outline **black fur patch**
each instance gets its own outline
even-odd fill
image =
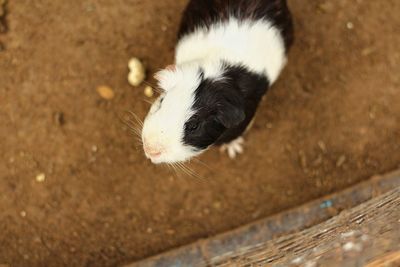
[[[178,36],[179,39],[185,35],[192,32],[199,27],[209,27],[215,23],[228,20],[232,16],[240,20],[247,20],[247,19],[255,21],[265,19],[273,23],[277,28],[281,30],[287,52],[293,43],[294,35],[292,17],[287,4],[286,0],[190,0],[190,1],[184,13]]]
[[[185,144],[192,146],[200,150],[204,149],[213,144],[220,144],[229,142],[235,139],[241,135],[251,121],[256,111],[262,97],[268,89],[269,83],[266,77],[251,72],[242,66],[233,66],[228,64],[224,64],[224,73],[222,77],[215,80],[211,79],[203,79],[195,93],[195,101],[193,107],[195,114],[185,123],[184,136],[183,140]]]

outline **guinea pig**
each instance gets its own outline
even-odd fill
[[[276,80],[287,61],[287,53],[293,42],[293,26],[291,14],[285,0],[190,0],[184,12],[179,31],[175,54],[175,63],[160,71],[155,76],[162,93],[152,105],[143,125],[142,138],[145,155],[154,163],[172,163],[186,161],[198,155],[214,145],[219,145],[228,152],[231,159],[243,151],[243,142],[242,135],[253,119],[260,101],[269,88]]]

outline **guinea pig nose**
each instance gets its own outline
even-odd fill
[[[161,156],[162,153],[160,152],[149,152],[149,154],[148,152],[149,156],[153,157],[153,158]]]
[[[160,147],[155,146],[155,147],[147,145],[146,143],[144,146],[145,153],[151,157],[159,157],[162,153],[162,149],[160,149]]]

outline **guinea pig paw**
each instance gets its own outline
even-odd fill
[[[235,159],[237,155],[243,153],[243,149],[244,139],[241,137],[240,137],[236,139],[227,144],[223,144],[220,149],[221,152],[227,152],[229,158],[234,159]]]

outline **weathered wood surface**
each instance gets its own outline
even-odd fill
[[[221,267],[230,266],[348,266],[400,266],[400,187],[382,196],[373,199],[352,209],[345,211],[329,220],[305,230],[266,242],[257,246],[245,248],[233,255],[223,255],[209,260],[215,266]],[[220,262],[219,258],[224,260]]]
[[[205,240],[201,240],[193,244],[128,265],[127,267],[140,267],[209,266],[263,266],[267,265],[288,266],[283,263],[286,259],[286,264],[294,260],[293,266],[305,264],[300,261],[306,261],[308,256],[316,258],[316,255],[304,255],[301,259],[301,253],[319,246],[316,241],[321,240],[330,232],[328,225],[324,228],[320,224],[337,215],[344,210],[350,209],[355,207],[400,186],[400,170],[383,176],[377,176],[345,190],[298,207],[242,227],[238,229]],[[359,214],[355,222],[371,223],[377,220],[374,209],[369,209],[367,214]],[[398,216],[399,207],[398,199],[377,208],[377,212],[390,207],[393,211],[391,216]],[[363,244],[363,251],[368,248],[369,244],[373,247],[375,238],[371,238],[369,243]],[[338,228],[354,222],[335,218],[340,222],[344,225],[336,227]],[[398,232],[391,228],[389,236],[395,238]],[[311,237],[306,235],[311,229],[315,229],[315,233]],[[362,238],[357,231],[352,238]],[[389,196],[399,195],[398,189]],[[341,248],[336,244],[337,251],[336,258]],[[337,217],[341,217],[352,211],[347,211]],[[369,202],[357,208],[363,208]],[[371,231],[371,237],[377,234]],[[318,255],[324,255],[321,249]],[[325,241],[333,240],[334,234],[331,238]],[[360,250],[358,245],[355,250]],[[375,219],[369,221],[370,217]],[[382,237],[386,236],[382,232]],[[327,259],[326,264],[330,264]],[[298,253],[292,255],[289,253]]]

